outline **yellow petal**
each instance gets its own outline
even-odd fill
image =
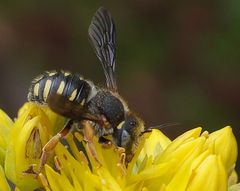
[[[6,128],[10,129],[12,127],[13,123],[13,122],[5,112],[0,109],[0,124],[4,126]]]
[[[4,166],[5,156],[6,151],[2,148],[0,148],[0,165],[3,166]]]
[[[84,190],[93,190],[96,188],[101,188],[100,179],[99,177],[92,174],[90,169],[87,163],[82,158],[77,161],[62,144],[58,144],[55,150],[57,156],[60,163],[61,163],[60,168],[61,175],[62,174],[66,174],[66,177],[70,178],[71,181],[73,181],[73,187],[76,188],[80,187]],[[88,183],[91,182],[91,184]],[[61,185],[64,186],[64,185],[65,184]],[[85,181],[88,180],[90,181]]]
[[[214,152],[215,154],[219,154],[222,158],[222,160],[224,164],[228,170],[231,170],[235,163],[237,158],[237,146],[236,139],[232,132],[232,128],[229,126],[214,132],[210,134],[208,140],[207,139],[207,144],[211,144],[213,141],[214,145]]]
[[[165,184],[163,184],[160,189],[159,191],[167,191],[167,189]]]
[[[84,190],[90,191],[101,190],[102,184],[100,177],[89,172],[85,172],[84,177],[86,178],[83,180],[90,180],[88,181],[84,181],[84,185],[83,187],[84,189],[82,190],[86,191]],[[91,182],[91,184],[88,183]]]
[[[148,168],[147,168],[139,173],[135,175],[130,176],[127,180],[129,185],[136,182],[149,180],[152,179],[159,177],[162,177],[170,171],[171,171],[173,166],[176,165],[177,161],[172,159],[170,160],[165,162],[157,165],[153,165]]]
[[[185,162],[190,160],[190,163],[192,159],[192,161],[199,155],[203,152],[203,149],[206,139],[205,137],[199,137],[195,139],[191,139],[175,148],[175,150],[171,150],[173,151],[171,153],[168,149],[171,149],[171,144],[174,144],[174,142],[171,143],[168,148],[163,152],[162,156],[159,157],[159,162],[168,161],[172,159],[174,159],[178,161],[175,166],[172,167],[173,170],[168,172],[164,177],[165,183],[168,183],[169,179],[171,179],[174,175]]]
[[[182,145],[183,148],[189,151],[187,153],[183,152],[185,156],[184,158],[183,155],[180,155],[180,157],[184,159],[181,163],[181,158],[178,158],[180,166],[175,166],[176,170],[171,180],[168,184],[167,186],[167,190],[172,191],[170,190],[174,191],[176,188],[177,186],[178,190],[179,191],[185,191],[191,176],[192,172],[192,166],[194,161],[201,153],[206,139],[204,137],[200,137],[196,139]],[[174,157],[179,157],[177,155]]]
[[[128,164],[127,169],[127,174],[136,174],[138,170],[138,160],[140,159],[138,159],[141,152],[144,146],[145,141],[149,136],[150,134],[149,133],[145,133],[143,136],[143,138],[139,145],[138,144],[138,148],[135,153],[132,159]]]
[[[188,186],[187,191],[194,191],[198,190],[205,191],[226,191],[227,189],[227,177],[226,172],[220,158],[218,156],[214,155],[209,155],[200,165],[193,173],[195,174],[192,179]]]
[[[173,152],[179,148],[179,146],[182,146],[183,144],[195,139],[200,136],[201,130],[201,128],[199,127],[186,132],[180,136],[178,137],[170,144],[168,146],[164,151],[159,157],[159,158],[155,160],[155,163],[160,163],[161,161],[165,161],[169,159],[167,158],[171,158]],[[184,150],[187,151],[187,149]]]
[[[150,190],[146,187],[144,187],[143,186],[142,191],[148,191]]]
[[[6,180],[4,171],[1,165],[0,166],[0,190],[3,191],[11,191],[10,186],[8,184],[7,180]]]
[[[16,186],[14,191],[22,191],[17,187]]]
[[[240,183],[238,184],[237,184],[230,186],[228,191],[240,191]]]
[[[235,170],[233,170],[228,179],[228,185],[230,186],[236,184],[237,184],[238,180],[238,176]]]
[[[4,166],[5,154],[6,149],[9,137],[9,133],[11,129],[13,124],[12,120],[8,117],[6,113],[4,113],[1,109],[0,111],[0,165]]]
[[[217,160],[218,176],[218,189],[216,190],[220,191],[224,191],[227,190],[228,184],[228,176],[227,172],[226,167],[225,167],[221,157],[218,154],[217,156]]]
[[[47,107],[44,107],[42,108],[44,112],[45,112],[48,117],[50,124],[51,128],[52,126],[53,134],[57,134],[64,126],[67,120],[66,118],[57,114]]]
[[[139,158],[143,158],[146,154],[149,158],[149,156],[153,156],[154,159],[157,155],[158,155],[162,153],[162,152],[171,142],[172,141],[161,132],[161,131],[155,129],[151,132],[150,136],[146,139],[142,150],[140,154]]]
[[[144,182],[140,181],[134,184],[131,184],[131,185],[125,188],[124,187],[124,191],[142,191],[143,183]]]
[[[50,188],[54,191],[60,191],[64,190],[71,191],[75,191],[74,187],[73,186],[65,174],[60,174],[56,172],[50,167],[47,165],[45,165],[45,168],[46,174]]]
[[[100,178],[102,187],[101,190],[106,191],[112,191],[112,190],[116,191],[120,191],[122,190],[121,188],[115,179],[111,175],[104,167],[100,167],[102,168],[97,169],[97,173]]]

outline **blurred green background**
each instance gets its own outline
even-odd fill
[[[228,125],[232,126],[239,142],[240,135],[240,43],[240,0],[190,1],[139,0],[123,1],[91,1],[75,0],[65,1],[61,0],[55,1],[13,1],[0,2],[0,79],[1,83],[0,106],[14,118],[19,107],[25,102],[30,81],[37,75],[46,70],[59,69],[65,69],[73,72],[77,72],[92,80],[97,84],[104,85],[105,79],[100,65],[89,43],[87,31],[92,16],[99,6],[103,6],[110,10],[115,20],[117,28],[117,70],[119,91],[133,109],[139,113],[145,121],[147,126],[156,125],[169,122],[180,122],[179,126],[168,127],[162,130],[168,135],[173,138],[187,130],[200,125],[210,132]]]

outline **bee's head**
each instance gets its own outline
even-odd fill
[[[138,145],[143,132],[144,132],[144,124],[142,120],[135,114],[134,113],[128,112],[125,117],[125,120],[118,125],[114,132],[113,136],[113,140],[116,145],[125,149],[126,155],[126,161],[129,162],[132,158]]]

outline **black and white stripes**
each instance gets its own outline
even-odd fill
[[[69,101],[73,101],[78,103],[82,105],[85,105],[85,103],[88,99],[88,97],[91,93],[91,89],[90,84],[79,75],[77,74],[72,74],[68,72],[62,71],[59,72],[55,71],[47,71],[40,75],[35,78],[32,82],[29,91],[28,97],[28,101],[32,101],[37,102],[41,104],[46,104],[48,96],[52,94],[57,94],[62,95],[62,96],[67,98]]]

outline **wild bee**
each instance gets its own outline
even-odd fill
[[[115,146],[124,148],[126,156],[126,162],[130,161],[139,143],[142,134],[147,131],[144,127],[144,121],[129,109],[127,104],[118,92],[116,82],[116,31],[114,22],[109,12],[105,9],[101,7],[97,11],[93,17],[88,31],[91,42],[97,56],[101,63],[105,75],[107,88],[103,88],[96,86],[92,81],[84,79],[82,76],[63,71],[52,71],[46,72],[35,78],[31,84],[28,95],[28,100],[34,102],[46,105],[55,112],[69,119],[64,128],[47,143],[43,148],[43,152],[41,158],[40,171],[46,162],[48,154],[56,145],[61,138],[68,134],[74,123],[82,124],[78,128],[83,134],[85,139],[91,151],[92,145],[92,140],[93,136],[98,137],[101,144],[108,145],[112,142]],[[112,141],[105,138],[110,135]],[[97,159],[93,150],[92,155]]]

